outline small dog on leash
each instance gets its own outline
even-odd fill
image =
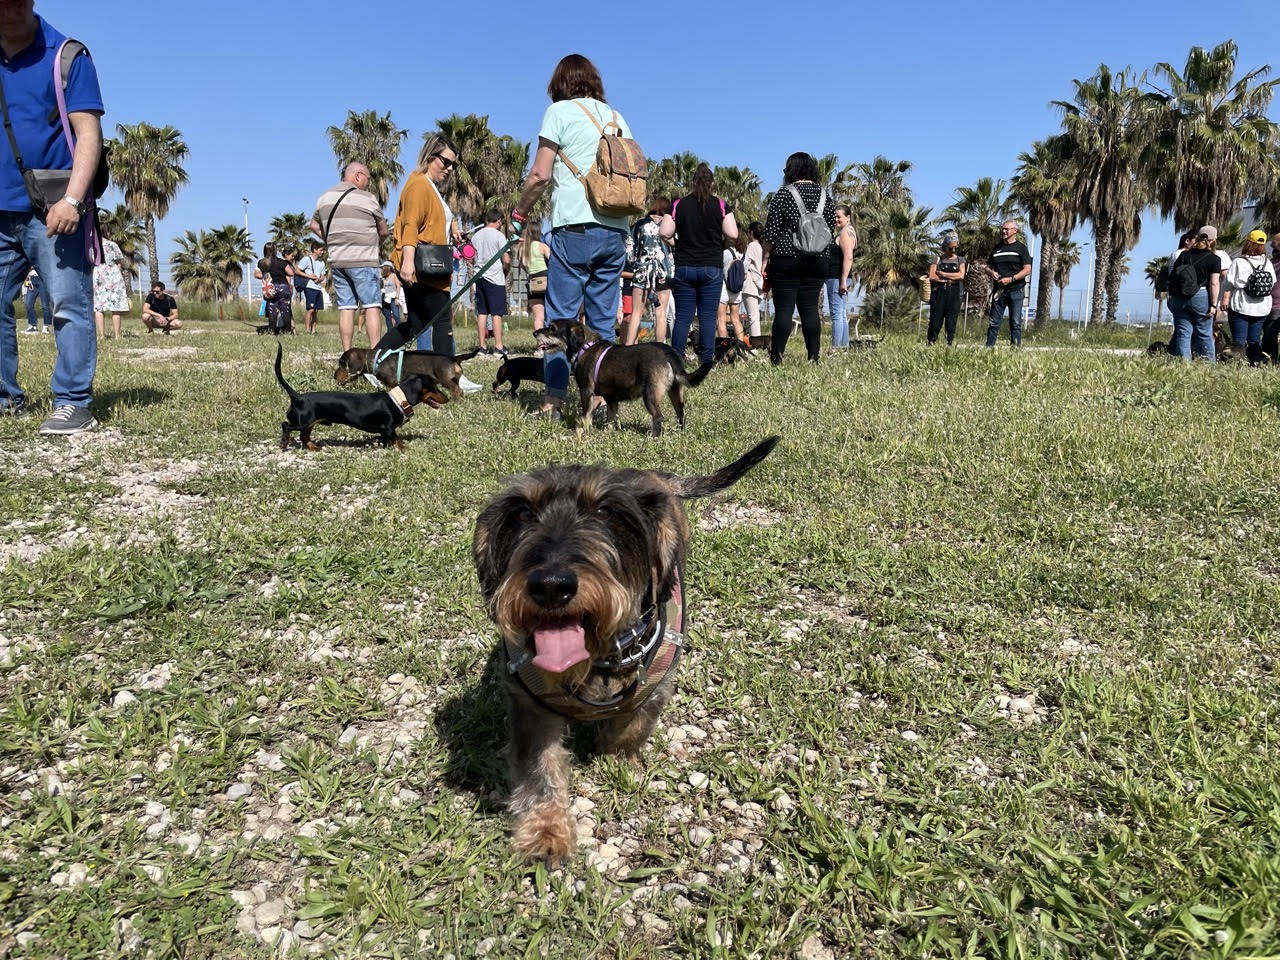
[[[299,432],[300,442],[309,450],[314,451],[320,448],[310,437],[314,424],[341,424],[379,435],[384,446],[394,445],[400,450],[405,446],[396,436],[396,431],[411,415],[415,404],[426,402],[435,408],[448,401],[427,379],[416,375],[407,376],[389,393],[348,393],[337,391],[319,391],[299,393],[283,378],[281,367],[282,346],[278,345],[274,368],[277,381],[289,396],[290,402],[282,427],[281,450],[289,449],[291,432]]]
[[[571,358],[572,370],[578,385],[583,417],[590,413],[593,394],[604,399],[607,412],[606,425],[616,425],[619,402],[626,400],[642,399],[651,419],[651,437],[661,436],[663,421],[661,403],[664,398],[669,398],[681,430],[685,427],[685,390],[699,385],[711,371],[713,364],[706,364],[689,373],[675,350],[667,344],[652,342],[621,346],[603,341],[589,341],[587,327],[580,322],[558,321],[539,332],[539,342],[546,349],[563,349]]]
[[[333,379],[343,386],[353,377],[372,373],[387,388],[397,386],[399,376],[417,375],[429,381],[433,390],[446,391],[456,401],[463,397],[459,382],[462,372],[461,363],[476,356],[479,351],[473,351],[450,358],[440,353],[406,350],[401,354],[393,353],[380,361],[375,371],[373,361],[374,350],[354,347],[340,355]]]
[[[486,607],[500,632],[508,706],[509,756],[512,785],[509,808],[515,814],[514,845],[524,857],[558,864],[575,849],[569,797],[569,755],[562,743],[571,720],[599,723],[599,744],[604,751],[633,755],[645,744],[671,695],[684,634],[684,571],[690,535],[683,501],[725,490],[771,453],[780,438],[772,435],[730,464],[707,476],[682,477],[659,471],[576,465],[550,466],[518,478],[489,501],[477,519],[472,554]]]

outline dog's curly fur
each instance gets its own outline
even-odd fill
[[[707,496],[730,486],[771,452],[779,438],[770,437],[727,466],[708,476],[682,477],[657,471],[576,465],[546,467],[515,479],[482,509],[475,528],[473,557],[486,607],[505,641],[534,653],[536,631],[550,623],[579,623],[590,659],[558,672],[539,671],[544,689],[570,690],[594,702],[608,701],[630,686],[637,673],[598,669],[597,662],[609,653],[614,636],[637,622],[651,597],[666,603],[681,580],[689,542],[689,524],[682,504],[685,499]],[[568,754],[562,744],[570,721],[533,697],[523,684],[504,672],[508,705],[509,757],[512,787],[508,806],[515,816],[514,845],[527,858],[557,863],[572,854],[574,837],[570,816]],[[600,721],[598,746],[607,751],[634,755],[649,738],[660,713],[673,694],[673,678],[670,672],[635,709],[616,710]]]

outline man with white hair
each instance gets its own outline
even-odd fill
[[[1032,259],[1026,244],[1017,239],[1017,224],[1010,219],[1001,225],[1001,243],[994,250],[986,268],[994,284],[986,342],[988,348],[994,347],[1002,325],[1005,308],[1009,311],[1011,344],[1015,348],[1021,345],[1022,315],[1026,280],[1032,271]]]
[[[324,242],[327,249],[335,296],[339,310],[339,333],[342,352],[347,352],[352,344],[356,308],[362,310],[371,347],[377,344],[382,335],[380,241],[390,234],[379,200],[369,191],[370,171],[364,163],[350,162],[344,168],[341,182],[318,197],[309,229]]]

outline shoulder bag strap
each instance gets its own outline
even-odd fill
[[[10,115],[3,87],[4,82],[0,81],[0,111],[3,115],[3,122],[8,139],[10,143],[17,166],[20,172],[25,172],[26,167],[20,152],[12,126]]]
[[[328,242],[329,232],[339,204],[352,192],[358,188],[354,187],[350,187],[336,200],[326,221],[324,232],[324,239],[327,247]]]
[[[595,115],[579,100],[572,101],[587,115],[599,132],[601,136],[604,136],[604,128]],[[614,119],[614,124],[616,127],[616,111],[613,115]]]
[[[583,176],[577,166],[572,163],[562,149],[557,151],[557,155],[568,168],[575,179],[583,183]],[[588,117],[596,128],[601,136],[605,136],[604,128],[598,120],[586,106],[580,101],[575,99],[572,102],[580,108]]]

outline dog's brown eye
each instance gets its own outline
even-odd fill
[[[536,522],[537,516],[531,508],[526,506],[520,509],[516,515],[518,521],[522,524],[526,524]]]

